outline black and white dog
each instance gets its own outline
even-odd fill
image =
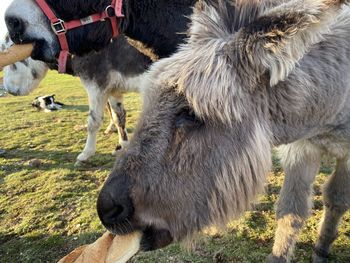
[[[49,112],[54,111],[61,110],[64,105],[63,103],[56,101],[55,100],[55,96],[54,94],[52,95],[42,96],[36,97],[32,103],[32,107],[36,108],[39,111]]]
[[[77,158],[77,164],[85,162],[96,152],[96,139],[97,133],[102,124],[104,113],[104,109],[106,105],[111,118],[111,122],[105,133],[108,133],[117,129],[119,134],[119,144],[116,149],[127,146],[128,140],[128,136],[126,128],[126,113],[123,103],[123,93],[128,92],[139,92],[142,87],[142,81],[145,73],[152,61],[149,57],[145,56],[132,46],[128,42],[124,36],[120,36],[100,52],[93,52],[83,57],[75,56],[68,62],[67,69],[67,73],[80,77],[82,83],[88,95],[90,111],[87,124],[88,135],[85,147],[83,151]],[[46,75],[49,68],[57,69],[55,64],[47,64],[29,58],[25,60],[4,68],[4,86],[10,94],[17,95],[26,95],[38,87],[40,83]],[[4,49],[14,43],[7,37],[5,43],[2,47]],[[38,98],[35,105],[44,105],[43,98]]]

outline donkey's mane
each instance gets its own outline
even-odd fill
[[[232,63],[227,63],[228,57],[222,53],[225,49],[225,47],[236,31],[242,27],[251,23],[265,11],[275,3],[279,3],[283,0],[272,0],[268,1],[258,0],[238,0],[234,1],[228,0],[202,0],[195,6],[193,15],[191,17],[192,22],[189,31],[189,36],[187,43],[183,44],[178,52],[169,58],[163,59],[153,65],[150,75],[151,82],[157,86],[176,87],[180,93],[185,93],[188,100],[199,117],[207,117],[212,120],[219,120],[225,122],[230,122],[234,120],[241,120],[245,114],[244,109],[244,96],[236,96],[242,90],[232,90],[232,83],[239,78],[232,69]],[[222,97],[226,98],[233,103],[222,104]],[[190,100],[196,97],[197,101]],[[192,90],[197,95],[191,94]],[[198,106],[196,101],[200,102]]]
[[[337,15],[337,7],[330,8],[327,14],[321,11],[328,8],[322,0],[294,1],[287,2],[283,0],[216,0],[202,0],[197,5],[191,18],[192,22],[189,31],[189,38],[173,56],[155,63],[150,73],[151,86],[176,87],[178,92],[184,94],[196,114],[201,118],[213,121],[232,123],[250,115],[247,105],[251,93],[255,92],[257,88],[273,86],[285,79],[294,70],[296,65],[315,43],[321,42]]]
[[[237,31],[241,28],[248,25],[258,18],[262,14],[268,9],[286,0],[203,0],[196,6],[196,10],[200,12],[205,8],[205,5],[214,7],[220,15],[220,23],[225,30],[227,32],[232,34]],[[204,17],[207,16],[205,19],[211,19],[210,15],[203,13]],[[201,21],[195,20],[199,23]]]

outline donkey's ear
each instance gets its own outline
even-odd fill
[[[239,56],[245,64],[248,64],[258,72],[269,70],[270,76],[270,84],[275,85],[280,81],[286,78],[298,62],[308,51],[312,45],[322,40],[325,33],[329,32],[329,25],[336,16],[338,11],[343,3],[348,3],[348,0],[293,0],[277,6],[267,11],[254,21],[240,30],[235,41],[236,48],[238,47]]]

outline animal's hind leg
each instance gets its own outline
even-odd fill
[[[84,83],[85,88],[88,94],[89,102],[88,130],[88,134],[86,143],[83,151],[77,158],[77,165],[85,162],[92,156],[93,156],[96,150],[96,141],[97,133],[102,125],[104,113],[104,108],[106,104],[107,100],[107,96],[96,84],[92,82],[87,82],[89,83]]]
[[[282,159],[282,163],[286,174],[284,182],[277,205],[276,216],[278,225],[275,235],[275,240],[272,253],[268,258],[268,262],[289,262],[301,228],[308,217],[312,204],[311,200],[312,194],[312,185],[319,168],[321,156],[321,152],[319,148],[307,141],[300,141],[289,145],[283,146],[280,149]]]
[[[322,222],[318,239],[313,256],[313,263],[320,263],[327,262],[327,260],[330,248],[337,235],[337,228],[342,216],[350,207],[350,158],[347,159],[337,160],[336,170],[335,171],[326,184],[323,190],[323,195],[325,207],[325,210]]]
[[[118,93],[113,95],[115,96],[109,98],[109,103],[111,106],[111,114],[115,124],[118,130],[119,140],[119,146],[118,144],[115,150],[115,151],[119,150],[128,146],[128,134],[126,128],[126,111],[124,107],[123,100],[123,95]]]
[[[110,134],[117,131],[117,128],[114,121],[113,110],[111,105],[109,101],[108,102],[106,106],[107,110],[109,114],[110,120],[110,122],[108,126],[104,132],[105,135]]]

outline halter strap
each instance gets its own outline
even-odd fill
[[[111,23],[113,33],[112,38],[116,38],[119,34],[119,31],[117,23],[117,18],[121,18],[125,16],[122,13],[122,0],[112,0],[110,5],[105,8],[104,12],[100,13],[93,14],[87,17],[66,22],[63,20],[58,18],[50,7],[45,0],[35,0],[36,2],[50,21],[52,29],[57,36],[60,44],[60,48],[61,48],[58,60],[58,73],[66,73],[66,66],[68,57],[70,54],[68,42],[66,35],[67,31],[97,22],[104,21],[107,19],[109,19]]]

